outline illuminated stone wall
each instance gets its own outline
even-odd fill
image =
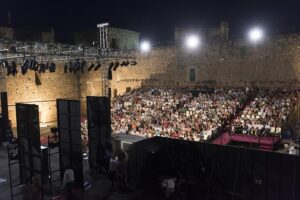
[[[253,45],[241,40],[217,42],[208,42],[204,41],[199,50],[190,52],[180,47],[168,47],[158,48],[147,54],[140,54],[137,60],[139,65],[120,68],[113,74],[112,89],[117,89],[120,94],[124,93],[127,87],[154,86],[165,87],[170,87],[174,86],[181,87],[202,86],[206,85],[211,86],[247,86],[270,87],[284,87],[299,86],[300,76],[300,35],[296,34],[291,35],[277,36],[267,39],[261,44]],[[193,82],[189,81],[189,74],[190,68],[194,68],[196,72],[196,81]]]
[[[189,52],[179,46],[172,46],[156,48],[147,54],[139,54],[137,58],[138,66],[119,67],[116,71],[113,71],[113,79],[109,83],[112,93],[122,94],[129,88],[133,89],[141,87],[189,87],[212,86],[216,87],[233,86],[283,87],[299,87],[300,75],[300,34],[290,34],[292,35],[277,36],[267,39],[260,45],[253,45],[241,40],[224,40],[221,42],[212,42],[204,41],[198,51]],[[42,84],[36,86],[34,72],[16,77],[7,76],[2,71],[0,80],[1,84],[1,89],[8,92],[9,108],[10,119],[15,123],[15,103],[19,102],[34,103],[40,105],[40,122],[50,122],[56,120],[56,115],[55,100],[58,98],[67,98],[80,99],[82,103],[82,114],[86,115],[86,104],[85,100],[86,96],[102,96],[102,90],[101,71],[110,64],[108,63],[102,63],[102,67],[97,71],[87,71],[83,74],[63,74],[63,66],[58,66],[58,71],[54,73],[49,73],[38,75]],[[190,68],[194,68],[196,73],[196,80],[192,82],[189,79]]]
[[[15,77],[11,76],[6,76],[6,90],[8,94],[9,113],[9,117],[12,121],[14,126],[16,121],[15,103],[19,102],[39,105],[39,119],[41,123],[55,122],[57,117],[56,106],[56,98],[64,98],[79,99],[79,75],[69,74],[64,74],[62,65],[57,65],[57,69],[55,73],[51,73],[48,71],[45,73],[37,74],[37,78],[34,71],[27,72],[27,74],[23,75],[19,72]],[[36,78],[40,80],[40,85],[36,85]]]

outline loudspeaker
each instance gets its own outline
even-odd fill
[[[43,183],[42,179],[43,173],[41,155],[40,137],[39,120],[39,110],[37,105],[24,104],[16,103],[17,123],[17,130],[19,145],[19,149],[20,177],[21,183],[25,183],[29,179],[34,176],[40,180],[42,184]]]
[[[8,105],[7,96],[7,92],[1,92],[1,115],[2,113],[0,128],[0,143],[4,141],[7,141],[8,139],[6,134],[8,129],[9,124],[7,123],[9,122],[8,115]]]
[[[80,108],[80,102],[76,100],[57,99],[57,111],[58,127],[59,137],[60,145],[59,143],[60,161],[60,169],[61,179],[63,179],[64,171],[71,167],[74,171],[75,180],[74,181],[74,185],[79,188],[83,188],[83,170],[82,147],[81,135]]]
[[[89,154],[89,160],[91,168],[97,168],[101,165],[104,165],[105,161],[105,153],[110,146],[111,124],[110,100],[108,97],[97,97],[87,96],[87,116],[88,120]]]

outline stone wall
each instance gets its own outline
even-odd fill
[[[102,70],[101,70],[103,66],[97,71],[91,70],[90,72],[86,70],[85,73],[80,75],[80,92],[81,108],[81,112],[83,116],[86,116],[86,96],[102,96],[102,74]],[[104,65],[104,63],[101,64]]]
[[[250,86],[273,87],[284,87],[299,86],[300,76],[300,34],[290,34],[292,35],[274,36],[265,40],[262,44],[253,45],[241,40],[232,40],[215,43],[211,42],[203,43],[197,51],[191,52],[181,47],[171,46],[167,47],[157,48],[148,54],[140,54],[137,59],[138,65],[134,66],[120,68],[115,72],[113,72],[112,89],[117,89],[119,94],[125,93],[126,87],[155,86],[163,87],[167,86],[187,87],[208,85],[213,86]],[[192,82],[189,79],[189,74],[190,68],[194,68],[196,72],[196,80]]]
[[[64,98],[79,99],[79,76],[72,74],[65,74],[63,71],[63,65],[57,64],[57,69],[55,73],[46,72],[41,74],[37,73],[37,76],[42,84],[38,85],[36,83],[36,78],[34,70],[26,73],[28,74],[23,75],[19,72],[15,77],[11,76],[6,76],[6,90],[8,94],[9,113],[9,117],[12,121],[14,127],[16,120],[15,103],[19,102],[39,105],[39,113],[40,111],[39,119],[41,123],[46,123],[55,122],[57,117],[56,106],[56,98]]]
[[[179,46],[167,46],[154,49],[147,54],[138,54],[136,59],[138,64],[135,66],[119,67],[116,71],[113,71],[113,79],[108,82],[111,89],[112,93],[123,94],[128,88],[133,89],[141,87],[194,87],[207,86],[222,87],[226,86],[230,87],[243,86],[276,87],[299,87],[300,79],[300,34],[292,34],[288,35],[274,36],[265,40],[262,44],[253,45],[241,40],[231,40],[219,42],[204,42],[197,51],[190,52]],[[19,74],[17,77],[6,77],[5,72],[1,74],[1,88],[8,91],[9,109],[10,118],[15,122],[15,102],[37,103],[40,107],[40,121],[45,122],[56,121],[56,115],[55,100],[58,98],[73,98],[81,100],[82,115],[86,115],[86,96],[102,96],[102,76],[106,73],[109,63],[102,63],[100,70],[81,73],[76,75],[63,73],[63,66],[57,66],[58,72],[39,75],[42,85],[36,85],[34,71],[24,76]],[[195,81],[190,81],[190,68],[195,69]]]

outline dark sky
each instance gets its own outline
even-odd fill
[[[197,0],[149,0],[145,1],[141,0],[68,0],[0,0],[0,25],[6,25],[7,21],[7,11],[11,10],[13,27],[19,28],[38,29],[46,29],[55,28],[59,39],[67,39],[70,32],[77,30],[96,28],[96,24],[102,22],[110,22],[113,26],[135,30],[141,32],[141,37],[146,38],[156,43],[170,41],[173,39],[174,26],[182,26],[188,28],[197,27],[211,27],[219,25],[220,21],[224,20],[229,22],[230,28],[230,34],[234,36],[241,36],[251,26],[257,24],[266,27],[267,31],[272,32],[277,30],[282,31],[295,29],[300,30],[300,0],[267,1],[261,0],[218,0],[203,1]]]

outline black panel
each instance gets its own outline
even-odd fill
[[[106,163],[105,158],[100,156],[105,156],[104,151],[105,149],[109,151],[111,150],[110,147],[111,123],[110,100],[108,97],[95,97],[87,96],[87,111],[88,119],[89,153],[90,168],[96,168],[100,165],[104,165],[104,167],[107,167]]]
[[[22,104],[16,103],[17,127],[17,132],[19,144],[19,151],[20,173],[20,179],[21,183],[24,183],[32,177],[38,178],[43,185],[42,176],[48,178],[47,174],[42,168],[42,160],[40,138],[39,119],[39,115],[38,105]]]
[[[272,152],[266,152],[242,148],[201,143],[163,138],[149,138],[133,144],[129,148],[129,160],[128,164],[129,172],[129,179],[132,183],[149,185],[150,184],[156,185],[162,176],[174,176],[186,182],[190,189],[196,187],[198,191],[204,191],[204,193],[198,192],[192,190],[187,193],[188,199],[262,199],[260,200],[269,199],[275,200],[284,199],[296,200],[300,199],[299,185],[300,179],[299,171],[300,157],[291,155]]]
[[[57,102],[58,128],[60,144],[59,148],[60,150],[60,169],[61,179],[62,179],[65,171],[68,167],[74,169],[75,179],[75,186],[79,188],[83,188],[83,173],[82,150],[82,146],[80,120],[80,102],[75,100],[58,99]]]
[[[8,120],[9,122],[8,113],[8,105],[7,96],[7,92],[1,92],[1,106],[0,129],[0,144],[3,141],[7,141],[8,139],[6,134],[8,129]]]

